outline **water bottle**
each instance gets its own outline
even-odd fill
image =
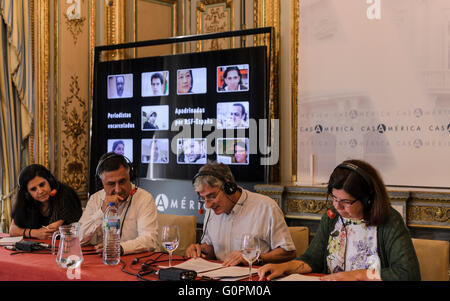
[[[114,202],[110,202],[104,214],[103,221],[103,263],[107,265],[117,265],[120,261],[120,217],[118,212],[118,208],[116,207]]]

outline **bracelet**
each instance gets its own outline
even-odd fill
[[[32,230],[30,227],[29,231],[28,235],[29,233],[29,237],[27,238],[32,238],[31,234],[31,230]]]
[[[25,231],[26,233],[26,228],[24,228],[23,232],[23,236],[22,234],[23,238],[27,238],[26,237]]]

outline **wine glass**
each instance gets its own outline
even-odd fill
[[[259,242],[256,236],[252,234],[244,234],[242,237],[241,252],[243,257],[249,264],[249,281],[251,281],[252,269],[252,264],[259,256],[261,251],[260,250]]]
[[[162,239],[161,237],[162,246],[168,251],[169,255],[169,267],[173,266],[172,265],[172,254],[177,248],[179,244],[180,235],[179,234],[179,230],[177,225],[164,225],[162,229]]]

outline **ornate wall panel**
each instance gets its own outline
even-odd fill
[[[92,52],[95,41],[95,34],[93,16],[95,12],[95,0],[89,1],[68,1],[71,3],[57,2],[56,11],[55,34],[55,50],[56,62],[55,66],[57,82],[57,97],[55,117],[55,137],[59,138],[56,144],[55,155],[59,163],[57,167],[57,173],[60,180],[75,189],[80,195],[84,203],[87,199],[88,181],[89,136],[90,95],[92,84]]]
[[[196,34],[213,33],[235,30],[234,23],[234,1],[230,0],[202,0],[197,2],[196,19]],[[201,51],[225,49],[231,48],[235,41],[231,38],[226,38],[222,39],[215,39],[203,41],[197,43],[197,51]]]

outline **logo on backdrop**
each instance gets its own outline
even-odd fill
[[[317,134],[318,134],[322,133],[323,129],[322,125],[318,124],[319,125],[316,125],[314,129]]]
[[[384,133],[386,130],[386,125],[383,124],[379,124],[377,127],[378,133]]]
[[[158,211],[164,212],[168,207],[169,205],[169,201],[168,197],[164,194],[158,194],[155,200],[156,206]]]

